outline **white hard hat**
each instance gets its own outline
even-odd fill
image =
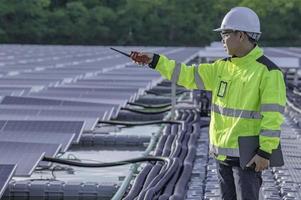
[[[254,11],[249,8],[245,7],[235,7],[230,10],[225,16],[221,24],[220,28],[214,30],[214,31],[233,30],[248,32],[253,33],[261,34],[260,29],[260,23],[259,19],[257,15]]]

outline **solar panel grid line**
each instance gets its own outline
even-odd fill
[[[16,170],[17,165],[0,165],[0,198],[2,197],[4,193],[6,188],[7,188],[9,182]]]

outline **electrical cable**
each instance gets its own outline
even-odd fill
[[[139,103],[132,102],[128,102],[127,104],[135,106],[139,106],[145,108],[149,108],[153,109],[164,108],[171,106],[171,103],[162,104],[154,105]]]
[[[133,126],[142,126],[146,125],[161,124],[175,124],[184,125],[184,122],[182,121],[171,120],[167,121],[161,120],[148,121],[142,122],[133,122],[125,121],[121,121],[107,120],[109,121],[104,120],[100,120],[99,123],[115,125]]]
[[[144,114],[150,115],[157,114],[162,114],[167,112],[171,110],[171,108],[161,109],[163,110],[157,111],[146,111],[140,110],[129,108],[124,107],[122,108],[121,109],[121,110],[125,110],[130,111],[135,113]]]
[[[80,167],[97,168],[112,167],[116,166],[125,165],[133,163],[151,161],[157,161],[169,163],[170,161],[170,159],[166,157],[155,156],[151,156],[135,158],[131,159],[113,162],[103,163],[84,163],[76,161],[74,161],[58,158],[46,157],[46,155],[43,159],[43,161],[53,162],[56,163],[74,166]]]
[[[153,91],[145,91],[146,93],[155,95],[160,96],[167,96],[168,97],[172,95],[169,93],[161,93]],[[191,91],[180,91],[176,92],[176,95],[179,95],[190,92]]]

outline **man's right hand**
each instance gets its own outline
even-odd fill
[[[141,52],[137,52],[133,51],[135,52],[131,52],[130,56],[133,61],[138,64],[143,65],[150,64],[152,62],[154,54],[152,53]]]

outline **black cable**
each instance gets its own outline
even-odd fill
[[[139,103],[132,102],[128,102],[127,104],[135,106],[139,106],[145,108],[154,108],[156,109],[161,108],[165,108],[171,106],[171,105],[170,103],[162,104],[154,105]]]
[[[153,91],[145,91],[146,93],[155,95],[160,96],[167,96],[168,97],[172,95],[169,93],[161,93]],[[175,93],[177,94],[175,95],[179,95],[190,92],[192,91],[179,91]]]
[[[142,126],[146,125],[161,124],[178,124],[183,125],[184,122],[182,121],[168,120],[170,121],[156,120],[152,121],[138,122],[119,121],[115,121],[111,120],[109,121],[103,120],[98,121],[99,123],[115,125],[133,126]]]
[[[202,128],[206,128],[210,126],[210,123],[206,124],[200,125],[201,130]]]
[[[83,163],[81,162],[68,160],[64,159],[48,157],[44,157],[43,160],[44,161],[52,162],[62,164],[80,167],[97,168],[112,167],[117,166],[130,164],[139,162],[154,161],[159,161],[169,163],[170,161],[170,159],[166,157],[161,157],[155,156],[157,157],[150,156],[146,156],[148,157],[143,157],[130,159],[126,160],[113,162],[105,163]]]
[[[164,109],[159,111],[146,111],[134,109],[123,107],[125,108],[121,108],[121,110],[125,110],[141,114],[151,114],[149,115],[156,114],[161,114],[167,112],[171,110],[171,108]]]

